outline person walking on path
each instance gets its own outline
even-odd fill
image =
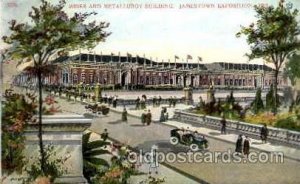
[[[123,122],[127,122],[127,113],[128,115],[126,108],[124,107],[122,114],[122,120]]]
[[[165,120],[165,110],[162,108],[160,116],[160,122],[164,122]]]
[[[113,108],[116,108],[117,106],[117,99],[118,101],[117,96],[114,96],[113,99],[112,104],[113,102]]]
[[[136,102],[136,110],[139,110],[140,108],[140,98],[138,97],[135,102]]]
[[[157,153],[157,149],[158,149],[156,145],[154,145],[151,147],[151,151],[149,155],[150,156],[149,163],[149,175],[153,174],[152,173],[152,171],[154,171],[156,175],[157,174],[158,174],[159,163],[157,159],[158,158]]]
[[[221,121],[221,134],[226,134],[226,122],[227,124],[224,114]]]
[[[169,117],[168,112],[166,112],[165,115],[165,121],[168,121]]]
[[[173,98],[173,108],[175,108],[177,101],[177,99],[175,95]]]
[[[244,141],[243,152],[245,156],[246,154],[246,157],[248,157],[250,149],[250,140],[248,136],[247,135]]]
[[[241,154],[242,154],[243,146],[243,138],[241,133],[238,137],[237,142],[236,140],[236,145],[235,152]]]
[[[261,137],[262,143],[267,143],[268,129],[266,124],[265,123],[261,129]]]
[[[100,134],[101,138],[102,139],[104,140],[102,141],[106,141],[108,137],[108,133],[107,129],[104,129],[104,132]]]
[[[169,101],[169,107],[170,109],[173,103],[173,99],[172,96],[170,96]]]
[[[146,116],[146,121],[147,125],[150,125],[152,121],[152,115],[149,109],[148,112]]]
[[[162,98],[160,95],[158,98],[158,108],[161,104]]]
[[[141,116],[141,121],[144,126],[146,123],[146,111],[144,111]]]
[[[156,96],[154,96],[152,100],[153,106],[154,108],[156,106],[157,100]]]

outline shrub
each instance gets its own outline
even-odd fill
[[[275,123],[275,127],[288,129],[291,130],[300,131],[300,119],[296,116],[292,116],[285,119],[281,119],[279,120]]]
[[[2,165],[1,163],[4,173],[10,174],[14,171],[21,172],[24,165],[24,161],[23,150],[25,146],[24,141],[25,141],[24,130],[29,122],[33,122],[36,120],[32,117],[36,114],[36,110],[37,105],[35,101],[35,96],[29,93],[25,95],[17,94],[10,90],[6,90],[4,96],[5,100],[3,104],[2,117],[2,151],[1,150],[2,158],[1,157]]]

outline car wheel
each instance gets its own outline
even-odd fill
[[[194,152],[199,150],[199,146],[196,144],[191,144],[190,147],[191,150],[194,151]]]
[[[170,143],[173,145],[177,145],[179,143],[179,139],[176,137],[171,137],[170,139]]]

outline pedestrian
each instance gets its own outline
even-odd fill
[[[156,106],[157,100],[156,96],[154,96],[152,100],[153,106],[154,108]]]
[[[267,139],[268,133],[269,132],[266,124],[265,123],[261,129],[261,137],[262,143],[267,143]]]
[[[237,142],[236,140],[236,145],[235,152],[242,154],[243,146],[243,138],[241,133],[238,137]]]
[[[246,154],[246,157],[248,157],[250,148],[250,140],[248,136],[247,135],[244,141],[243,152],[245,156]]]
[[[164,122],[165,120],[165,113],[163,108],[162,108],[160,116],[160,122]]]
[[[108,103],[108,98],[106,93],[103,98],[104,103]]]
[[[157,153],[157,149],[158,149],[156,145],[154,145],[151,147],[151,151],[149,155],[150,156],[149,163],[149,174],[151,175],[153,170],[154,172],[155,170],[155,174],[158,174],[158,170],[159,164],[157,159],[158,157]]]
[[[147,125],[150,125],[152,121],[152,115],[149,109],[148,112],[146,115],[146,121]]]
[[[167,111],[165,114],[165,121],[168,121],[169,116]]]
[[[226,134],[226,122],[227,124],[224,114],[221,121],[221,134]]]
[[[176,96],[174,96],[173,99],[173,107],[175,108],[177,101]]]
[[[122,120],[123,122],[127,122],[127,111],[125,107],[124,108],[122,114]]]
[[[117,104],[117,96],[114,96],[113,99],[113,108],[116,108]]]
[[[141,121],[144,126],[146,123],[146,111],[145,109],[141,116]]]
[[[158,106],[162,105],[161,104],[162,98],[163,97],[159,96],[158,101]]]
[[[140,108],[140,98],[138,97],[135,102],[136,102],[136,110],[139,110]]]
[[[108,133],[107,128],[106,130],[105,128],[103,133],[101,133],[101,138],[104,140],[102,141],[106,141],[108,137]]]
[[[169,107],[170,109],[173,103],[172,95],[171,97],[170,95],[169,102]]]

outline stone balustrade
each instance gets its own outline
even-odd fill
[[[210,116],[200,115],[178,110],[176,110],[173,117],[175,120],[188,123],[192,123],[194,125],[198,125],[203,126],[214,129],[220,129],[221,125],[221,123],[220,122],[222,118]],[[268,139],[273,141],[285,143],[293,145],[297,145],[300,146],[300,132],[279,128],[272,127],[268,127],[269,132]],[[228,130],[232,130],[251,136],[260,136],[260,132],[262,125],[252,124],[244,122],[232,120],[226,120],[227,124],[226,123],[227,127]]]

